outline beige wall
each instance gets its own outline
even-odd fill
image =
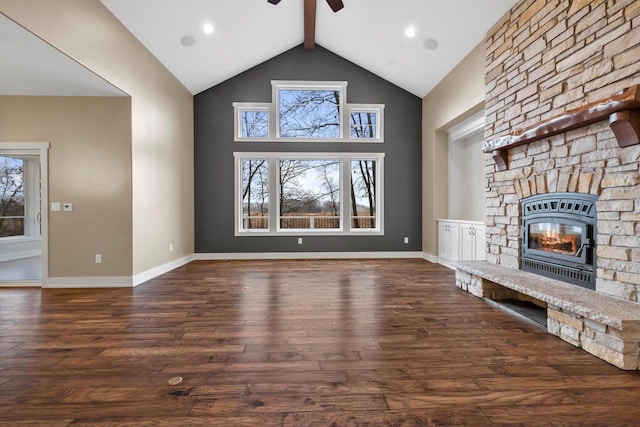
[[[0,142],[50,142],[49,159],[49,201],[73,202],[73,212],[49,212],[49,277],[130,276],[132,271],[131,204],[131,107],[129,98],[77,97],[35,97],[0,96]],[[95,264],[94,254],[103,254],[103,264]]]
[[[132,122],[132,219],[133,275],[138,274],[176,259],[192,254],[194,246],[193,183],[193,97],[120,23],[98,0],[0,0],[0,12],[11,18],[131,96]],[[169,253],[169,244],[173,244],[174,251]]]
[[[423,98],[423,121],[422,125],[423,135],[423,251],[437,257],[437,219],[448,217],[448,201],[447,164],[448,152],[446,130],[475,113],[483,108],[485,95],[484,76],[485,49],[483,43],[478,46],[431,91]]]

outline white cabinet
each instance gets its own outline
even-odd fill
[[[438,254],[439,258],[449,261],[459,261],[459,223],[451,221],[438,220]]]
[[[441,219],[438,222],[438,255],[441,264],[452,267],[452,262],[458,261],[485,260],[485,226],[482,222]]]
[[[469,260],[485,260],[485,224],[467,223],[460,223],[460,260],[464,261]]]

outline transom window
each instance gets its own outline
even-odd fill
[[[233,104],[235,112],[235,141],[272,141],[295,142],[303,141],[360,142],[383,142],[383,118],[384,104],[350,104],[346,102],[347,82],[314,82],[272,81],[272,103],[237,102]]]
[[[354,234],[359,233],[382,234],[382,220],[383,154],[377,153],[234,153],[236,165],[236,235],[269,235],[286,233],[307,234]]]

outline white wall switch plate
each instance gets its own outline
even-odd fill
[[[64,202],[63,206],[63,210],[66,212],[70,212],[73,211],[73,207],[72,203],[68,202]]]
[[[59,211],[61,210],[61,206],[60,202],[51,202],[51,211]]]

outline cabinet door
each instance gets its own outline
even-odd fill
[[[464,223],[460,225],[460,242],[461,246],[460,250],[461,256],[461,260],[485,260],[485,226],[477,224],[466,224]]]
[[[438,221],[438,257],[445,259],[449,259],[450,255],[450,235],[448,223],[443,221]]]
[[[464,223],[460,225],[460,253],[462,261],[473,260],[475,259],[476,251],[475,226],[472,224],[468,224]]]

